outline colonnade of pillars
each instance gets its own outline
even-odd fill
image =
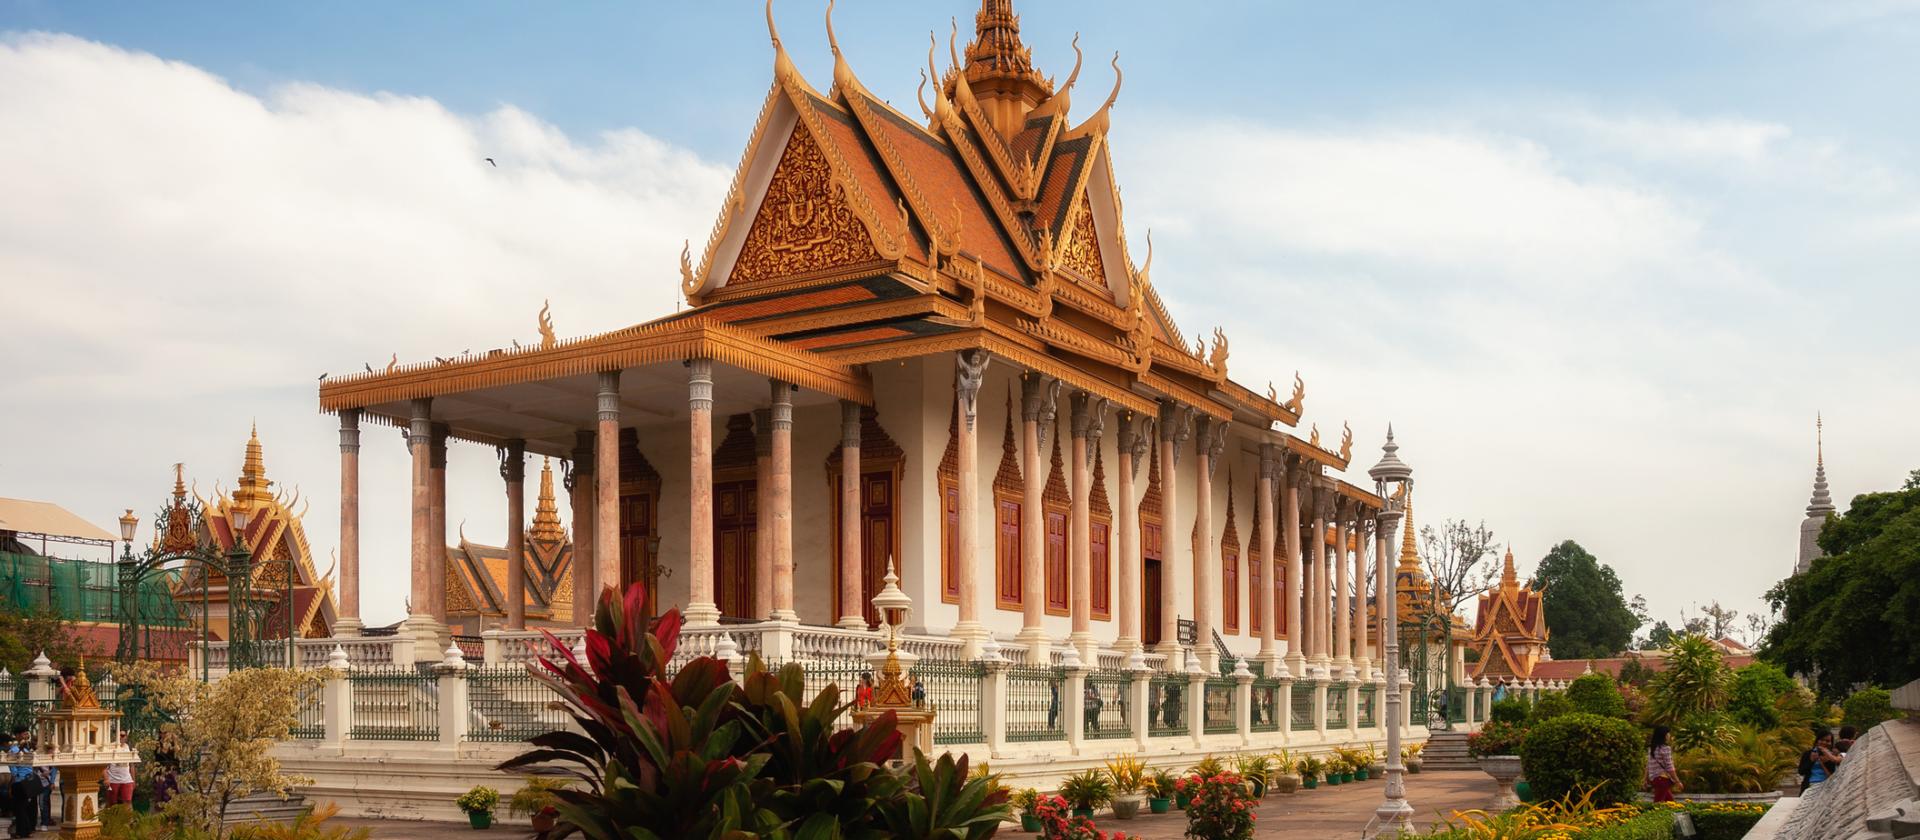
[[[1249,599],[1259,618],[1259,658],[1303,675],[1312,666],[1365,679],[1371,669],[1365,590],[1367,545],[1373,543],[1379,580],[1391,575],[1386,533],[1373,534],[1375,509],[1325,476],[1317,462],[1262,444],[1256,508],[1262,545],[1252,547],[1263,586]],[[1183,535],[1175,490],[1184,481],[1211,489],[1226,445],[1227,422],[1167,400],[1154,418],[1119,409],[1114,417],[1118,439],[1118,649],[1141,648],[1143,560],[1137,482],[1152,445],[1159,445],[1163,549]],[[575,605],[593,605],[601,584],[619,580],[619,371],[598,375],[596,428],[578,431],[567,480],[573,511]],[[773,379],[755,460],[761,488],[755,575],[761,619],[793,623],[792,384]],[[446,425],[433,422],[431,398],[413,399],[407,437],[413,464],[409,624],[436,630],[446,623]],[[1022,426],[1024,489],[1020,575],[1024,592],[1020,639],[1038,661],[1050,647],[1042,624],[1045,552],[1043,448],[1052,431],[1063,383],[1031,372],[1023,377]],[[989,360],[984,350],[956,353],[958,496],[957,527],[958,621],[952,631],[973,656],[987,633],[980,621],[979,482],[977,397]],[[720,617],[714,588],[712,361],[689,359],[689,602],[683,614],[690,626],[713,625]],[[1089,662],[1098,643],[1091,632],[1091,463],[1109,415],[1109,400],[1081,389],[1069,394],[1072,504],[1069,537],[1071,634],[1068,640]],[[859,519],[859,405],[842,402],[839,625],[865,628]],[[1218,666],[1213,637],[1223,594],[1220,553],[1210,492],[1197,492],[1191,520],[1200,536],[1192,550],[1194,650],[1209,670]],[[340,626],[345,633],[359,628],[358,462],[360,409],[341,411]],[[501,447],[508,522],[508,628],[525,628],[524,440]],[[1168,574],[1159,588],[1159,650],[1177,665],[1179,597]],[[1194,443],[1190,474],[1183,479],[1179,468],[1187,442]],[[1276,644],[1282,611],[1288,647],[1283,659]],[[1385,615],[1388,587],[1381,586],[1375,610]],[[1272,586],[1285,557],[1284,591]],[[575,609],[583,625],[591,610]]]
[[[620,580],[619,501],[620,372],[607,370],[597,377],[595,428],[578,431],[566,481],[573,512],[575,605],[593,605],[601,584]],[[413,399],[406,437],[412,460],[409,626],[436,632],[446,624],[446,426],[432,419],[432,398]],[[759,411],[762,442],[756,455],[761,518],[754,579],[765,588],[756,602],[766,621],[798,622],[793,600],[792,475],[793,384],[770,379],[769,408]],[[711,359],[688,360],[690,466],[689,603],[683,613],[689,626],[717,625],[720,613],[715,597],[713,556],[713,384]],[[360,409],[341,411],[341,508],[339,632],[350,635],[361,630],[358,466]],[[505,484],[508,542],[507,627],[525,629],[524,472],[525,440],[511,440],[501,447],[501,476]],[[842,557],[859,558],[859,405],[843,401]],[[858,562],[843,563],[841,584],[841,625],[864,627]],[[574,613],[582,625],[590,621],[590,607]]]

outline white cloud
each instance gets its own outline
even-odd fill
[[[537,338],[534,314],[549,297],[562,335],[613,328],[671,311],[678,292],[676,261],[682,238],[704,234],[731,173],[637,130],[576,139],[512,106],[477,116],[452,113],[430,99],[290,85],[257,98],[189,65],[64,36],[29,34],[0,38],[0,279],[9,318],[0,334],[1,382],[13,407],[0,418],[0,437],[15,442],[0,459],[0,493],[60,500],[101,523],[129,505],[146,515],[169,485],[167,463],[185,459],[206,493],[218,477],[231,485],[250,419],[259,418],[272,475],[310,491],[309,535],[323,558],[335,543],[337,465],[331,419],[316,414],[315,378],[324,370],[345,373],[389,358],[418,359]],[[405,587],[404,557],[404,457],[391,430],[368,430],[364,500],[368,617],[395,619]],[[474,481],[450,490],[474,537],[498,539],[496,486]],[[454,467],[487,476],[491,452],[457,452]]]
[[[1389,419],[1421,477],[1419,519],[1485,518],[1527,567],[1559,539],[1576,539],[1620,570],[1629,591],[1647,593],[1659,617],[1716,598],[1744,611],[1791,566],[1797,522],[1810,484],[1812,412],[1828,409],[1829,453],[1849,449],[1848,493],[1895,485],[1920,454],[1897,427],[1920,403],[1911,392],[1872,384],[1900,379],[1905,360],[1874,352],[1871,344],[1902,331],[1868,296],[1831,295],[1846,279],[1803,275],[1806,254],[1847,247],[1864,259],[1899,259],[1901,244],[1861,235],[1911,221],[1912,194],[1879,177],[1880,167],[1780,125],[1737,117],[1619,115],[1554,110],[1528,122],[1498,113],[1492,129],[1452,116],[1444,126],[1413,117],[1328,128],[1165,119],[1138,133],[1122,122],[1116,160],[1135,228],[1156,227],[1156,281],[1188,331],[1220,322],[1234,339],[1234,375],[1261,380],[1301,369],[1309,385],[1308,418],[1324,431],[1353,421],[1368,465]],[[1878,180],[1893,192],[1885,203],[1815,202],[1838,179]],[[1707,167],[1732,188],[1697,189]],[[1780,228],[1797,232],[1793,240],[1766,238]],[[1578,113],[1581,131],[1567,132],[1568,113]]]

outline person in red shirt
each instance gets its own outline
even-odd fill
[[[862,674],[856,690],[854,700],[856,709],[866,709],[874,703],[874,687],[870,674]]]

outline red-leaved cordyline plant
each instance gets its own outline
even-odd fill
[[[644,585],[635,583],[621,599],[610,586],[601,593],[593,627],[585,632],[585,663],[548,632],[548,651],[532,670],[554,690],[581,731],[555,731],[529,739],[535,748],[500,765],[499,769],[574,776],[585,784],[554,792],[560,821],[541,840],[557,840],[577,833],[596,840],[630,840],[634,838],[835,836],[813,833],[833,829],[838,837],[922,836],[928,836],[985,838],[1005,812],[1005,793],[967,779],[965,761],[944,757],[935,765],[918,756],[915,774],[888,772],[883,763],[899,755],[901,736],[891,713],[862,725],[836,731],[833,723],[847,708],[832,685],[805,703],[801,668],[791,664],[772,674],[754,657],[736,684],[725,662],[709,657],[694,658],[669,677],[667,672],[682,624],[677,609],[650,619],[644,614]]]

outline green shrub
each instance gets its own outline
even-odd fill
[[[1729,746],[1733,741],[1740,727],[1734,718],[1726,712],[1710,711],[1691,714],[1672,727],[1671,742],[1676,752],[1682,752]]]
[[[1468,737],[1469,754],[1475,758],[1502,755],[1517,755],[1528,734],[1528,730],[1523,725],[1502,721],[1490,721],[1479,730]]]
[[[1726,708],[1740,723],[1763,730],[1777,727],[1781,723],[1777,701],[1796,687],[1793,681],[1780,668],[1768,663],[1756,662],[1735,671],[1733,687]]]
[[[1644,779],[1645,756],[1638,730],[1627,721],[1574,712],[1551,719],[1529,730],[1521,751],[1524,772],[1535,795],[1542,800],[1558,800],[1580,796],[1591,788],[1594,807],[1606,807],[1630,801]]]
[[[1524,699],[1516,697],[1509,697],[1493,703],[1488,716],[1491,721],[1518,724],[1524,724],[1528,718],[1529,710],[1529,705]]]
[[[1728,744],[1678,753],[1676,762],[1681,782],[1689,793],[1761,793],[1776,790],[1782,778],[1792,775],[1796,767],[1799,751],[1772,732],[1763,732],[1747,727],[1736,727]]]
[[[1628,714],[1624,698],[1612,678],[1603,673],[1589,673],[1575,679],[1566,692],[1565,696],[1573,711],[1610,717],[1624,718]]]
[[[1670,811],[1663,808],[1645,812],[1620,823],[1580,834],[1580,840],[1667,840],[1671,837],[1673,817]]]
[[[1533,707],[1529,715],[1529,725],[1536,725],[1543,722],[1575,711],[1570,701],[1565,697],[1559,694],[1547,694],[1540,697]]]
[[[1846,698],[1842,705],[1843,713],[1843,724],[1855,726],[1863,735],[1867,729],[1886,721],[1900,717],[1900,713],[1891,707],[1889,691],[1880,688],[1870,687],[1856,691]]]
[[[1766,806],[1758,806],[1735,809],[1715,808],[1695,805],[1687,808],[1697,833],[1697,840],[1741,840],[1766,813]]]

